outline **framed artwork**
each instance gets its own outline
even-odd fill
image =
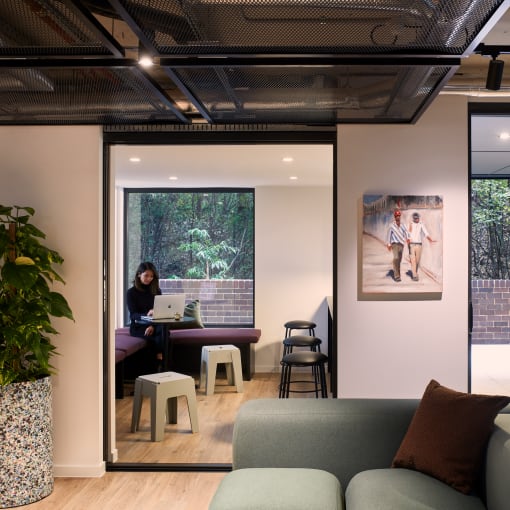
[[[363,293],[433,293],[442,292],[443,268],[443,198],[438,195],[390,195],[364,194],[363,199],[362,246],[362,282],[361,289]]]

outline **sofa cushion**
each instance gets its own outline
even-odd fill
[[[172,323],[172,331],[176,330],[204,328],[204,325],[202,321],[200,310],[200,301],[196,299],[185,305],[184,312],[184,317],[189,317],[194,320],[188,321],[184,321],[176,322]]]
[[[494,426],[494,420],[499,411],[510,402],[510,397],[481,395],[464,393],[447,388],[432,380],[428,385],[401,444],[392,463],[392,467],[413,469],[435,477],[466,494],[476,488],[477,480],[481,473],[486,445]]]
[[[419,472],[405,469],[378,469],[360,472],[352,478],[346,490],[346,509],[351,510],[365,510],[369,509],[388,510],[485,510],[485,506],[479,498],[475,496],[463,494],[434,478]]]
[[[510,463],[510,414],[504,414],[501,412],[495,420],[495,429],[488,443],[486,459],[486,475],[485,479],[486,489],[486,499],[487,507],[491,510],[508,510],[510,499],[510,485],[509,481]]]
[[[343,492],[339,482],[335,476],[323,470],[294,468],[250,468],[231,471],[223,478],[209,506],[209,510],[344,510]]]

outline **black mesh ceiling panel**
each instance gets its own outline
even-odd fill
[[[368,65],[344,64],[346,65],[274,66],[265,65],[256,67],[242,66],[172,68],[168,70],[193,93],[214,123],[288,123],[303,122],[315,124],[332,124],[340,122],[410,122],[431,96],[452,71],[452,66],[408,65],[394,65],[372,64]]]
[[[510,0],[0,0],[0,124],[212,124],[336,124],[346,122],[415,122],[460,65],[460,58],[474,51],[490,27],[504,14]],[[136,62],[146,49],[153,57],[153,67],[146,71]]]
[[[75,67],[40,67],[4,68],[0,69],[0,124],[103,124],[142,123],[163,121],[168,122],[181,122],[186,120],[149,79],[135,68],[111,67]]]
[[[81,7],[80,3],[68,2],[60,0],[0,0],[0,57],[11,56],[15,57],[93,55],[114,56],[121,56],[124,52],[120,45],[107,33],[89,12]]]
[[[258,0],[109,0],[113,6],[131,20],[135,30],[143,34],[157,52],[163,55],[176,54],[246,53],[255,52],[270,54],[281,53],[312,53],[373,54],[406,52],[432,54],[461,55],[502,2],[494,0]]]

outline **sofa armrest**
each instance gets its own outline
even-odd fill
[[[510,506],[510,486],[509,482],[510,464],[510,414],[499,414],[495,421],[495,429],[488,443],[486,462],[486,497],[488,510],[507,510]]]
[[[248,401],[240,408],[234,425],[233,442],[233,469],[260,467],[287,467],[323,469],[337,476],[344,488],[357,472],[368,469],[389,468],[418,404],[418,399],[321,399],[293,398],[289,399],[264,399]]]

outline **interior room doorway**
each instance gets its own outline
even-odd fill
[[[470,328],[470,388],[473,393],[494,394],[510,394],[510,295],[510,114],[504,113],[506,106],[497,113],[497,104],[484,112],[481,104],[479,111],[472,112],[470,119],[471,132],[470,169],[471,209],[470,298],[471,321]]]
[[[311,318],[316,321],[327,353],[328,325],[327,297],[335,295],[334,240],[335,139],[330,132],[319,140],[295,140],[284,143],[176,144],[137,144],[109,143],[110,254],[108,258],[110,267],[109,336],[122,319],[122,298],[124,294],[122,243],[123,187],[203,188],[220,187],[251,188],[255,189],[255,326],[262,330],[261,340],[256,347],[256,373],[241,395],[227,387],[205,399],[197,389],[199,412],[202,405],[204,425],[199,434],[190,434],[186,405],[180,406],[178,425],[166,433],[164,444],[151,444],[148,429],[132,434],[129,429],[131,407],[129,394],[122,402],[110,397],[108,414],[110,419],[108,456],[118,470],[124,465],[144,467],[154,464],[170,468],[177,466],[200,467],[229,466],[231,461],[230,440],[235,412],[245,399],[278,396],[280,345],[284,333],[283,322],[297,318]]]

